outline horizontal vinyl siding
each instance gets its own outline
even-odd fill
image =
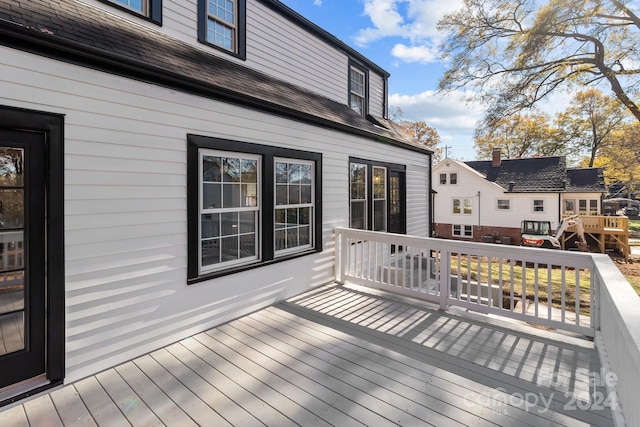
[[[345,105],[348,99],[348,60],[347,56],[311,34],[301,27],[293,25],[281,16],[261,3],[248,0],[247,7],[247,65],[263,72],[322,95]]]
[[[407,167],[406,181],[407,201],[407,234],[428,237],[430,228],[429,219],[430,202],[429,195],[429,168],[426,160],[424,165],[412,165]]]
[[[373,72],[370,72],[369,93],[370,98],[369,101],[369,113],[376,117],[386,117],[385,105],[385,96],[384,81],[383,77]]]
[[[200,331],[332,280],[334,263],[333,227],[348,225],[348,157],[365,152],[370,159],[405,164],[411,177],[422,177],[427,159],[415,153],[335,131],[324,129],[234,106],[0,47],[0,104],[65,114],[65,157],[66,353],[67,381],[77,379]],[[323,153],[323,236],[324,252],[187,286],[186,137],[189,133]],[[423,224],[423,213],[411,213],[408,228],[419,235]],[[409,203],[419,202],[424,191],[413,184],[408,193]]]

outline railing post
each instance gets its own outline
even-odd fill
[[[439,289],[440,305],[439,309],[444,311],[447,307],[447,303],[448,297],[450,293],[451,260],[451,252],[442,250],[440,254],[441,258],[440,268],[439,275]]]
[[[343,231],[339,229],[334,229],[335,237],[335,281],[342,284],[343,280],[343,266],[344,262],[343,258],[344,254],[344,249],[342,243],[344,239]]]

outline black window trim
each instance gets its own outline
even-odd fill
[[[199,42],[231,56],[237,57],[242,60],[246,60],[246,0],[236,0],[237,4],[236,51],[230,51],[207,40],[208,14],[207,10],[208,4],[208,0],[198,0],[197,13],[198,11],[198,24],[197,33]]]
[[[187,134],[187,229],[188,243],[187,284],[192,284],[292,259],[322,251],[322,154],[308,151],[270,146],[260,144],[192,134]],[[259,247],[262,259],[253,263],[200,274],[199,269],[199,196],[200,179],[198,166],[200,149],[208,149],[249,154],[256,154],[262,157],[261,181],[262,185],[261,191]],[[275,256],[273,223],[274,219],[275,200],[274,158],[284,158],[314,161],[314,202],[313,247],[296,253]]]
[[[366,220],[367,226],[367,230],[373,230],[373,185],[371,185],[373,181],[373,167],[375,166],[387,168],[387,177],[389,176],[389,172],[397,172],[406,173],[406,165],[364,159],[350,156],[349,159],[347,182],[350,180],[351,166],[352,163],[363,164],[367,166],[367,200],[367,216]],[[389,226],[389,216],[391,199],[389,196],[389,185],[387,184],[386,194],[387,200],[387,219],[386,230]],[[402,201],[402,211],[405,216],[403,223],[406,223],[406,196]],[[349,208],[350,210],[350,193],[348,196]],[[349,220],[351,215],[349,211]],[[404,232],[406,233],[406,228]]]
[[[145,20],[156,24],[162,27],[162,0],[148,0],[148,6],[149,10],[148,14],[142,13],[128,7],[121,3],[116,0],[97,0],[114,7],[115,8],[131,14],[135,16]]]

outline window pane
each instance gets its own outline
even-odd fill
[[[299,228],[299,245],[308,245],[311,243],[310,234],[310,227],[308,226],[303,226]]]
[[[287,226],[292,225],[297,225],[298,223],[298,209],[294,208],[290,208],[292,209],[287,209],[287,216],[286,220]]]
[[[220,243],[219,239],[214,239],[210,240],[202,241],[202,257],[201,261],[203,266],[206,266],[214,264],[220,263]]]
[[[386,202],[385,200],[375,200],[374,203],[374,209],[373,213],[374,215],[373,222],[374,220],[373,229],[375,231],[384,231],[386,228],[385,214]]]
[[[239,233],[245,234],[246,233],[253,233],[256,229],[256,221],[257,211],[248,211],[246,212],[239,212]]]
[[[221,190],[222,184],[218,184],[204,183],[203,186],[203,209],[213,209],[222,207],[221,198],[222,197]]]
[[[241,202],[243,207],[257,207],[257,184],[241,184],[242,195]]]
[[[244,183],[257,183],[257,160],[242,160],[241,165],[241,181]]]
[[[366,225],[365,218],[365,201],[351,201],[350,224],[350,228],[361,229],[365,229]]]
[[[237,235],[238,233],[238,212],[227,212],[221,214],[221,224],[222,236]]]
[[[300,165],[300,182],[303,184],[311,184],[312,182],[312,175],[311,177],[312,170],[311,165],[309,165],[303,164],[305,165]]]
[[[311,203],[312,201],[312,189],[311,185],[301,185],[301,196],[300,203]]]
[[[299,208],[299,223],[302,224],[310,224],[311,214],[311,209],[307,207],[303,208]]]
[[[472,204],[471,199],[464,199],[464,214],[471,214],[472,212]]]
[[[275,250],[278,251],[286,249],[286,229],[282,228],[283,229],[277,229],[275,232]]]
[[[301,182],[300,169],[300,165],[298,164],[290,164],[289,167],[289,183],[299,183]]]
[[[386,168],[373,167],[373,181],[374,199],[386,199]]]
[[[276,229],[281,228],[285,228],[286,226],[286,209],[276,209],[275,212],[275,217],[274,221]]]
[[[201,237],[204,239],[208,238],[217,237],[220,235],[220,221],[219,214],[206,214],[202,215],[201,224]]]
[[[287,205],[288,203],[288,190],[287,185],[277,184],[276,187],[276,205]]]
[[[228,261],[235,260],[239,258],[239,250],[238,252],[239,239],[237,235],[232,237],[226,237],[221,239],[221,255],[222,261]]]
[[[291,228],[287,229],[286,246],[288,248],[299,246],[298,237],[299,232],[297,227],[293,228]]]
[[[224,158],[223,162],[224,166],[223,179],[224,182],[240,182],[240,160],[236,158]]]
[[[230,183],[224,183],[223,186],[223,208],[235,208],[240,207],[241,194],[241,189],[240,184]]]
[[[222,162],[221,157],[207,156],[203,156],[202,171],[203,169],[203,181],[208,182],[221,182],[221,166]]]
[[[451,173],[450,176],[450,184],[457,184],[457,173]]]
[[[442,174],[440,174],[440,184],[446,184],[446,174],[444,173]]]
[[[240,236],[240,249],[239,258],[255,257],[257,255],[256,248],[256,238],[255,234],[244,235]]]
[[[299,204],[300,202],[300,185],[295,185],[295,184],[289,186],[289,204]]]
[[[275,173],[276,183],[287,183],[288,181],[288,163],[276,162],[276,169]]]

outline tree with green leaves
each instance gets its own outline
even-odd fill
[[[556,124],[560,138],[564,140],[567,151],[579,154],[586,153],[589,160],[587,167],[593,167],[596,157],[603,147],[615,145],[620,140],[615,137],[615,131],[622,128],[629,115],[627,110],[614,98],[607,96],[595,88],[591,88],[584,91],[578,92],[573,98],[566,111],[557,115]]]
[[[500,148],[503,156],[510,159],[523,157],[544,156],[561,154],[562,148],[555,143],[555,130],[549,125],[549,116],[539,112],[535,112],[528,114],[516,114],[487,122],[477,128],[474,137],[476,150],[479,158],[491,159],[493,148]]]
[[[605,171],[605,178],[607,183],[618,182],[622,182],[626,184],[626,189],[627,197],[631,197],[632,193],[640,192],[640,123],[634,122],[614,131],[612,137],[609,142],[602,147],[601,154],[598,158],[596,164],[603,167]]]
[[[429,125],[423,121],[409,121],[402,118],[403,114],[402,110],[397,106],[390,114],[391,120],[398,124],[416,141],[434,152],[432,159],[434,163],[438,163],[442,158],[442,150],[439,146],[441,139],[436,129]]]
[[[550,0],[543,2],[539,0],[465,0],[462,8],[443,17],[438,28],[448,34],[441,47],[449,60],[448,68],[439,83],[442,91],[474,87],[480,100],[488,104],[488,117],[499,118],[530,108],[557,90],[604,84],[609,86],[619,101],[640,121],[640,109],[633,99],[640,85],[640,19],[629,0],[586,0],[582,1]]]

